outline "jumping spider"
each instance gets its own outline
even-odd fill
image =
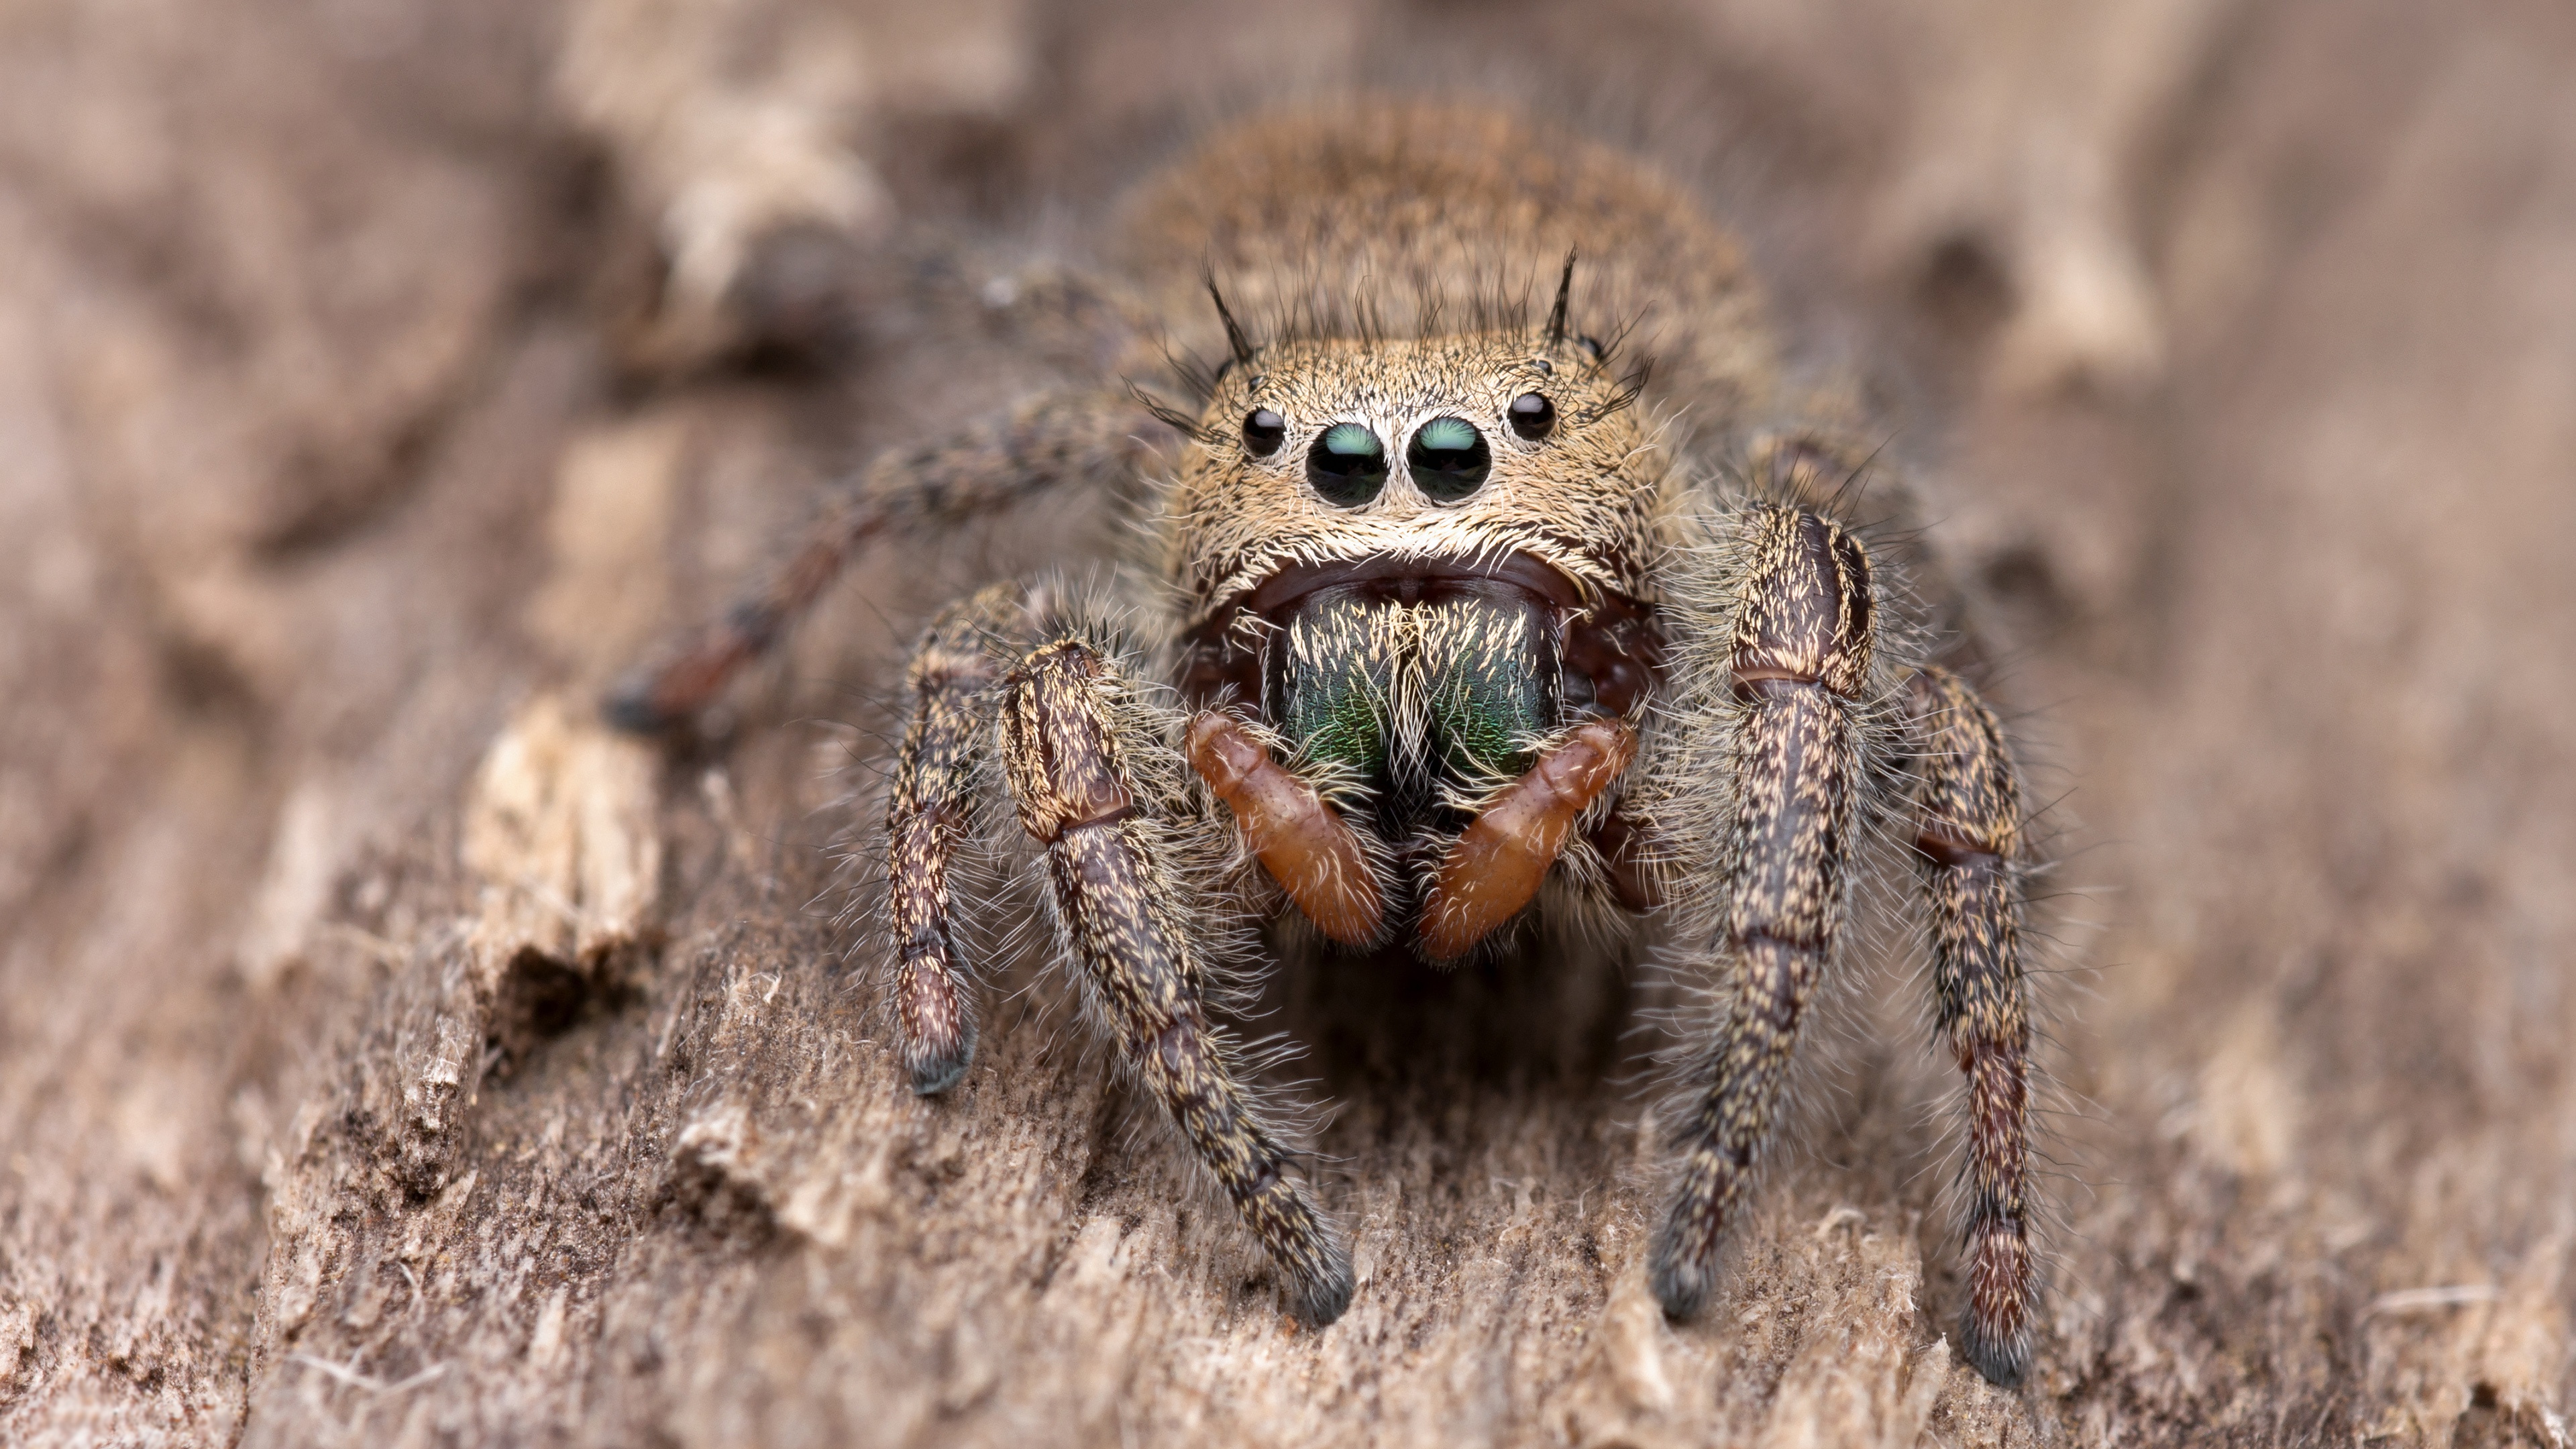
[[[1002,791],[1043,855],[1058,936],[1094,1021],[1285,1275],[1306,1318],[1331,1323],[1354,1290],[1348,1250],[1256,1108],[1206,992],[1246,952],[1367,952],[1449,966],[1476,955],[1650,946],[1715,987],[1710,1036],[1686,1060],[1669,1210],[1651,1247],[1651,1287],[1677,1319],[1707,1302],[1776,1120],[1810,1000],[1836,959],[1860,862],[1878,841],[1909,849],[1933,964],[1938,1031],[1968,1082],[1963,1348],[1989,1379],[2010,1385],[2026,1370],[2035,1302],[2029,1211],[2022,803],[1996,716],[1947,668],[1891,544],[1874,557],[1845,513],[1867,450],[1783,398],[1757,298],[1735,245],[1681,192],[1632,158],[1474,109],[1358,102],[1243,124],[1161,175],[1133,203],[1124,283],[1053,281],[1003,297],[1134,375],[1154,372],[1150,348],[1223,329],[1224,364],[1162,374],[1197,397],[1187,412],[1134,387],[1043,396],[943,446],[879,458],[724,620],[638,673],[609,704],[622,724],[658,729],[702,709],[868,539],[943,528],[1058,485],[1126,490],[1149,542],[1104,591],[1004,584],[940,613],[916,652],[883,840],[900,1063],[920,1094],[954,1086],[975,1050],[975,971],[957,929],[951,871],[993,815],[978,792]],[[1651,391],[1577,324],[1595,319],[1653,331],[1660,373]]]

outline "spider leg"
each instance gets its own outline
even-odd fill
[[[640,733],[675,726],[712,702],[742,667],[770,649],[859,549],[882,535],[939,531],[1005,508],[1066,483],[1104,480],[1132,470],[1166,428],[1136,399],[1111,394],[1071,393],[1043,395],[938,443],[880,455],[850,483],[833,491],[814,518],[799,530],[782,563],[755,579],[714,622],[658,650],[613,687],[603,707],[611,723]]]
[[[972,835],[978,760],[989,738],[993,687],[1001,672],[990,642],[1021,613],[1022,588],[1001,584],[948,608],[927,629],[906,673],[914,710],[899,751],[886,820],[888,903],[896,949],[892,985],[897,1017],[898,1055],[916,1094],[934,1095],[954,1085],[971,1063],[976,1041],[971,970],[952,925],[950,869],[959,848]]]
[[[1002,745],[1006,772],[1022,825],[1045,849],[1058,919],[1094,1006],[1114,1036],[1118,1053],[1162,1107],[1253,1232],[1292,1281],[1301,1313],[1319,1327],[1341,1315],[1353,1289],[1347,1248],[1300,1184],[1286,1173],[1288,1153],[1256,1117],[1207,1018],[1203,997],[1205,971],[1170,870],[1165,830],[1141,808],[1125,752],[1162,746],[1123,741],[1113,721],[1118,680],[1111,663],[1088,644],[1064,638],[1027,654],[1003,682]]]
[[[2006,1387],[2019,1383],[2027,1367],[2034,1312],[2034,1272],[2024,1192],[2028,1157],[2028,1027],[2020,931],[2025,899],[2019,874],[2022,804],[2007,745],[1995,716],[1962,681],[1945,669],[1927,668],[1911,678],[1908,699],[1917,749],[1915,801],[1919,814],[1915,846],[1934,968],[1938,1023],[1968,1084],[1970,1124],[1965,1240],[1971,1291],[1962,1317],[1961,1338],[1965,1354],[1987,1378]]]
[[[1726,749],[1735,792],[1713,898],[1720,902],[1710,948],[1729,967],[1733,990],[1715,1042],[1700,1062],[1701,1096],[1678,1133],[1683,1153],[1675,1197],[1650,1251],[1651,1284],[1668,1314],[1680,1319],[1696,1313],[1714,1288],[1726,1233],[1736,1220],[1777,1117],[1805,1010],[1833,951],[1846,904],[1848,855],[1854,844],[1859,735],[1872,653],[1874,601],[1866,551],[1837,524],[1805,509],[1759,503],[1740,517],[1746,555],[1725,662],[1735,703]]]

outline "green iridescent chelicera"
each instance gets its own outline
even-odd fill
[[[1380,495],[1390,473],[1385,446],[1373,431],[1363,424],[1346,422],[1329,427],[1308,452],[1307,477],[1325,501],[1339,507],[1359,507]]]
[[[1557,723],[1558,701],[1544,674],[1543,614],[1518,600],[1482,596],[1407,606],[1335,588],[1303,602],[1287,621],[1273,700],[1283,730],[1306,756],[1338,765],[1376,800],[1381,819],[1413,817],[1431,804],[1437,780],[1474,781],[1515,777],[1536,761],[1527,747]]]
[[[1407,466],[1415,485],[1427,496],[1438,502],[1454,502],[1475,492],[1484,483],[1490,470],[1490,450],[1480,431],[1460,417],[1436,417],[1417,428],[1408,451]]]

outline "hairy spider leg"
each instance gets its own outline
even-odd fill
[[[1289,1153],[1257,1119],[1207,1020],[1202,998],[1204,973],[1163,859],[1159,825],[1141,812],[1112,719],[1111,694],[1118,684],[1109,662],[1081,641],[1059,640],[1028,653],[1004,680],[1001,736],[1006,774],[1023,827],[1044,847],[1059,923],[1098,1014],[1111,1029],[1119,1054],[1165,1111],[1253,1232],[1291,1280],[1299,1312],[1318,1327],[1340,1317],[1352,1293],[1352,1266],[1339,1234],[1287,1169]]]
[[[1996,717],[1961,680],[1945,669],[1927,668],[1910,680],[1908,703],[1915,737],[1918,875],[1934,969],[1938,1032],[1946,1039],[1967,1082],[1970,1124],[1963,1237],[1970,1283],[1960,1334],[1965,1355],[1990,1381],[2017,1385],[2028,1367],[2036,1280],[2025,1199],[2028,1150],[2028,1026],[2021,935],[2025,898],[2020,874],[2022,803],[2008,747]]]
[[[1069,483],[1096,483],[1131,474],[1169,427],[1133,396],[1098,392],[1046,393],[929,446],[881,454],[849,482],[833,490],[813,518],[798,531],[782,562],[754,580],[715,621],[658,652],[614,686],[603,707],[611,723],[630,730],[652,733],[678,725],[713,702],[741,669],[773,646],[859,549],[883,534],[951,528]]]
[[[1716,1041],[1702,1061],[1703,1096],[1679,1132],[1683,1155],[1675,1199],[1651,1249],[1650,1282],[1668,1314],[1681,1319],[1699,1311],[1716,1285],[1720,1256],[1776,1122],[1802,1021],[1845,915],[1859,773],[1858,736],[1873,645],[1874,602],[1866,553],[1838,524],[1805,510],[1760,503],[1739,520],[1749,562],[1741,582],[1728,658],[1735,700],[1730,749],[1736,793],[1726,846],[1722,913],[1714,953],[1730,965],[1733,990]]]
[[[992,646],[1022,614],[1022,588],[1000,584],[945,609],[926,630],[906,674],[914,709],[899,751],[886,820],[888,900],[897,955],[893,975],[899,1059],[916,1093],[932,1096],[953,1086],[971,1063],[977,1039],[972,970],[953,925],[950,872],[958,850],[974,835],[977,771],[990,737],[990,694],[1001,672]]]

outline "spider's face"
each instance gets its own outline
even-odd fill
[[[1202,704],[1226,695],[1257,713],[1307,758],[1335,766],[1390,843],[1421,826],[1453,830],[1463,819],[1445,801],[1526,771],[1542,738],[1586,716],[1633,712],[1651,685],[1655,505],[1664,474],[1620,382],[1583,343],[1543,346],[1519,332],[1416,342],[1277,344],[1234,366],[1219,385],[1168,502],[1174,574],[1193,602],[1183,694]]]
[[[1203,622],[1299,569],[1359,563],[1400,570],[1413,564],[1492,565],[1523,554],[1555,571],[1579,595],[1601,591],[1651,601],[1649,520],[1663,472],[1620,380],[1581,343],[1546,346],[1525,332],[1417,341],[1281,343],[1228,370],[1200,421],[1204,441],[1190,449],[1170,498],[1172,569]]]

